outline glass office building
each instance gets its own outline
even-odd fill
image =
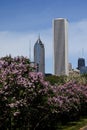
[[[39,37],[34,46],[34,61],[37,67],[36,71],[39,72],[43,72],[41,73],[45,74],[45,52],[44,45],[40,39],[40,37]]]
[[[81,67],[85,67],[85,59],[83,58],[79,58],[78,61],[78,68],[80,71]]]

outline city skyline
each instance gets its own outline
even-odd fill
[[[86,63],[87,65],[87,18],[86,14],[87,10],[87,0],[81,1],[83,0],[72,0],[74,1],[66,0],[68,1],[60,0],[49,0],[31,0],[33,1],[25,0],[2,0],[4,1],[0,1],[0,57],[5,56],[11,54],[12,56],[16,56],[21,55],[29,57],[29,46],[31,43],[31,59],[33,62],[33,51],[34,43],[35,43],[39,33],[40,35],[45,47],[46,57],[45,62],[46,70],[45,68],[46,73],[53,73],[53,43],[52,24],[52,20],[56,18],[61,18],[59,17],[65,18],[69,20],[69,47],[69,62],[72,63],[72,67],[75,68],[77,67],[78,58],[81,57],[85,58]],[[84,49],[84,53],[82,55],[82,49]]]

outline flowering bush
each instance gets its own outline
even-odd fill
[[[22,57],[18,57],[12,58],[11,56],[7,56],[0,59],[0,128],[7,129],[7,128],[11,129],[22,128],[26,129],[27,127],[31,128],[36,126],[43,116],[44,117],[46,112],[48,112],[48,109],[46,108],[47,104],[46,105],[48,94],[49,88],[49,84],[46,82],[45,83],[43,77],[42,73],[38,73],[34,72],[34,67],[33,69],[30,65],[30,61],[26,58]],[[40,113],[41,111],[41,115]]]
[[[33,70],[36,68],[32,67],[31,66],[29,59],[22,56],[13,58],[11,56],[7,56],[0,59],[0,129],[8,130],[19,129],[23,129],[27,130],[28,129],[33,130],[46,129],[57,129],[56,125],[57,125],[58,122],[66,123],[64,122],[69,121],[75,119],[81,115],[86,114],[87,114],[87,86],[86,84],[84,85],[73,80],[69,82],[62,85],[50,85],[50,83],[44,80],[42,73],[37,73]]]
[[[68,121],[77,119],[80,115],[87,114],[87,86],[82,85],[71,81],[72,82],[69,82],[61,86],[52,86],[53,91],[54,95],[53,96],[48,98],[48,103],[51,107],[52,113],[56,113],[56,114],[61,122],[63,122],[63,123]]]

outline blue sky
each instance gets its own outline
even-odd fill
[[[46,72],[49,73],[53,73],[53,38],[52,25],[52,21],[54,18],[58,18],[62,17],[63,18],[67,18],[69,22],[69,28],[68,26],[69,32],[69,37],[68,41],[69,47],[69,60],[72,64],[73,68],[77,68],[77,61],[79,57],[84,57],[86,61],[86,65],[87,63],[87,0],[0,0],[0,57],[5,56],[11,54],[12,56],[16,56],[21,55],[29,57],[29,55],[31,59],[33,62],[33,47],[38,38],[39,33],[41,38],[41,39],[44,44],[45,48],[46,66]],[[29,52],[30,48],[29,46],[31,46],[31,53]]]

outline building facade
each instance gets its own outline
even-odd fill
[[[36,71],[39,72],[43,72],[41,73],[45,74],[45,52],[44,45],[40,39],[40,37],[39,37],[34,46],[34,63],[35,63],[37,67]]]
[[[85,67],[85,59],[83,58],[79,58],[78,61],[78,67],[79,71],[82,67]]]
[[[60,75],[58,76],[63,75],[67,75],[69,74],[68,59],[68,23],[67,19],[59,18],[58,19],[54,19],[53,24],[53,35],[54,49],[54,74],[56,75]]]

